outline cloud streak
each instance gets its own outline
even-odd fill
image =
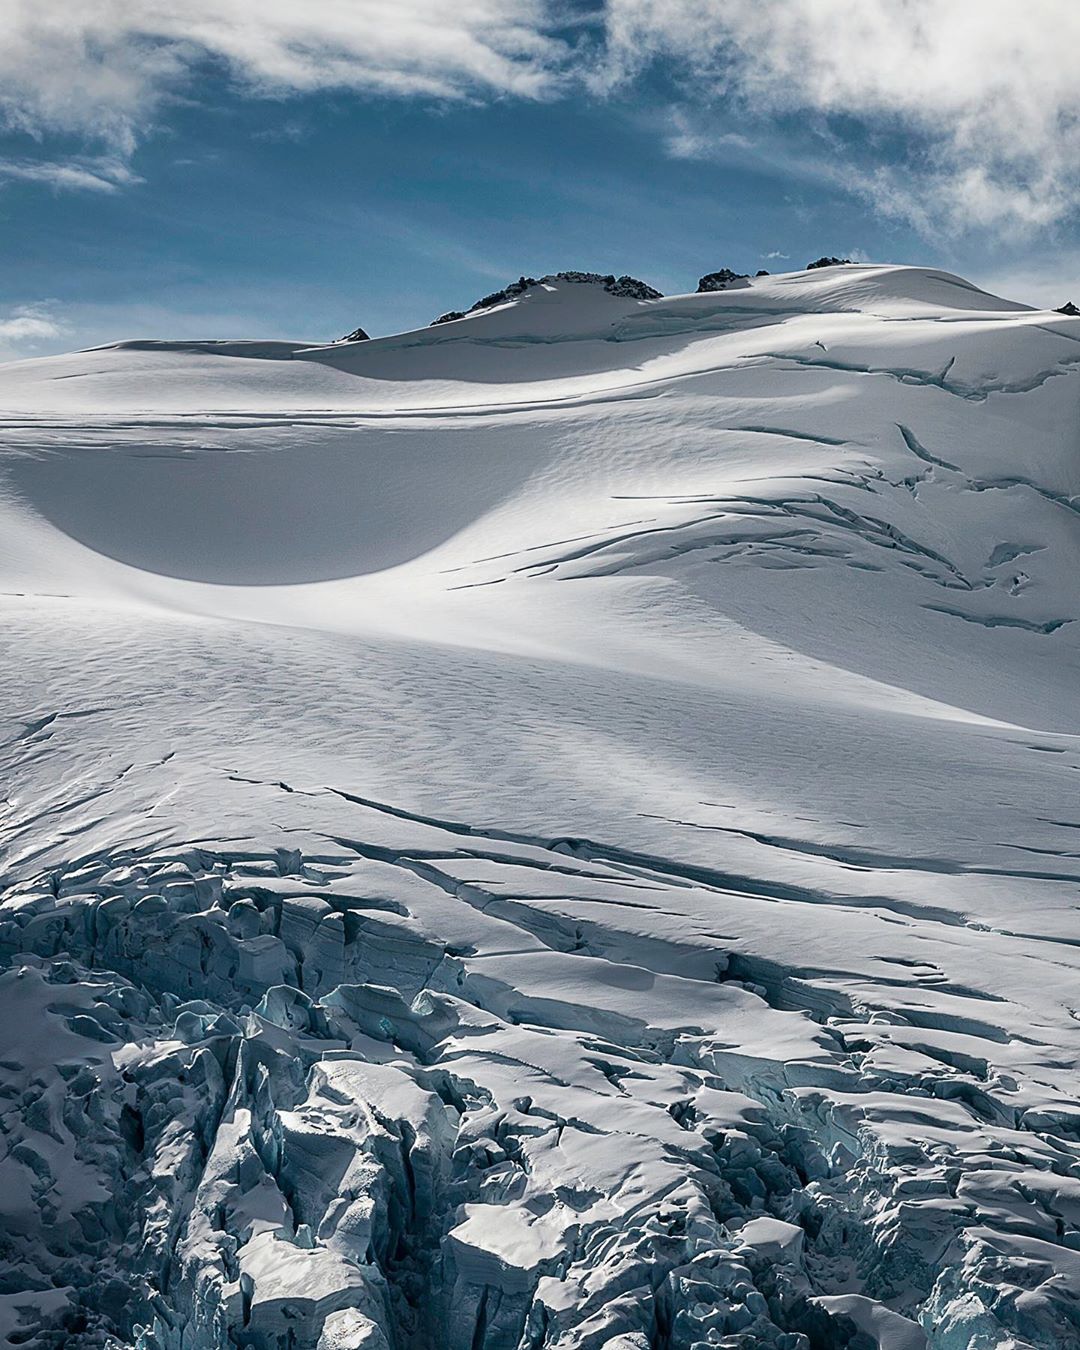
[[[88,191],[109,193],[142,180],[122,161],[114,159],[77,159],[66,161],[37,161],[25,159],[0,159],[0,181],[19,181],[45,184],[58,191]]]
[[[60,340],[69,331],[67,325],[55,315],[53,304],[47,302],[15,306],[4,316],[0,316],[0,356],[9,359],[26,351],[35,352],[39,347]]]
[[[8,0],[0,9],[0,114],[9,127],[38,136],[52,132],[83,134],[104,143],[112,152],[129,154],[165,103],[199,71],[226,78],[253,94],[277,97],[330,89],[445,99],[509,95],[536,99],[554,93],[571,52],[543,0],[248,0],[78,0]]]
[[[838,152],[849,161],[836,167],[885,214],[903,216],[921,229],[982,227],[1004,230],[1051,226],[1073,212],[1080,201],[1080,90],[1073,56],[1080,41],[1080,7],[1057,0],[1028,0],[1021,16],[1011,0],[762,0],[608,0],[608,61],[603,75],[610,88],[632,79],[651,62],[667,60],[685,71],[698,97],[738,104],[752,119],[808,114],[839,135]],[[884,133],[900,146],[900,162],[873,162],[875,148],[866,138]],[[842,118],[848,136],[836,130]]]
[[[0,7],[0,122],[33,136],[73,135],[106,160],[7,165],[3,175],[77,190],[108,191],[124,183],[123,169],[141,138],[167,117],[168,104],[213,80],[255,97],[279,98],[330,90],[437,100],[626,96],[647,68],[660,62],[684,91],[666,127],[669,153],[692,159],[776,142],[778,125],[798,122],[804,140],[793,135],[792,163],[808,148],[807,126],[827,138],[816,159],[823,176],[868,199],[881,215],[903,218],[928,234],[981,228],[1000,233],[1052,229],[1080,206],[1080,90],[1072,55],[1080,48],[1080,7],[1065,0],[1027,0],[1021,17],[1014,0],[679,0],[489,0],[78,0],[9,0]]]

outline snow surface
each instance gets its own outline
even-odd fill
[[[6,658],[0,666],[3,891],[0,924],[0,1331],[10,1345],[323,1350],[751,1350],[1060,1350],[1080,1344],[1080,660],[1080,321],[1011,304],[936,270],[853,265],[755,280],[726,292],[633,302],[588,285],[543,284],[508,304],[420,332],[354,344],[138,342],[0,367],[0,567]]]

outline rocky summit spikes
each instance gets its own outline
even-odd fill
[[[476,301],[467,313],[474,313],[502,305],[525,295],[534,288],[541,287],[549,290],[561,283],[599,287],[606,293],[615,297],[639,300],[662,299],[662,292],[633,277],[577,271],[562,271],[539,279],[523,276],[517,281]],[[434,326],[465,317],[466,311],[448,311],[431,322]]]

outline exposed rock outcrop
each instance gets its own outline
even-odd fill
[[[472,305],[468,311],[450,311],[433,320],[431,326],[456,320],[472,313],[491,308],[516,298],[531,288],[545,283],[562,282],[599,285],[608,293],[616,297],[643,300],[663,298],[661,292],[638,279],[627,275],[619,276],[580,271],[564,271],[554,274],[548,274],[539,279],[523,276],[499,290],[486,295]]]
[[[647,300],[662,298],[662,292],[635,278],[625,274],[616,278],[612,274],[603,275],[592,273],[571,271],[556,273],[556,279],[570,282],[596,284],[601,284],[608,293],[620,298]]]
[[[697,289],[697,293],[705,293],[721,291],[738,282],[748,281],[748,274],[739,274],[728,268],[722,268],[717,271],[706,274],[700,278]]]
[[[852,260],[848,258],[841,258],[833,256],[824,256],[807,264],[806,270],[812,270],[816,269],[850,264]]]

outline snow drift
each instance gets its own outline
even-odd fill
[[[10,1344],[414,1350],[615,1350],[1068,1347],[1080,1337],[1080,1213],[1077,1006],[1080,827],[1078,319],[1023,308],[935,270],[852,265],[750,280],[720,292],[640,300],[550,278],[501,304],[415,333],[354,343],[137,342],[0,367],[0,574],[8,657],[0,669],[2,779],[0,1329]]]

